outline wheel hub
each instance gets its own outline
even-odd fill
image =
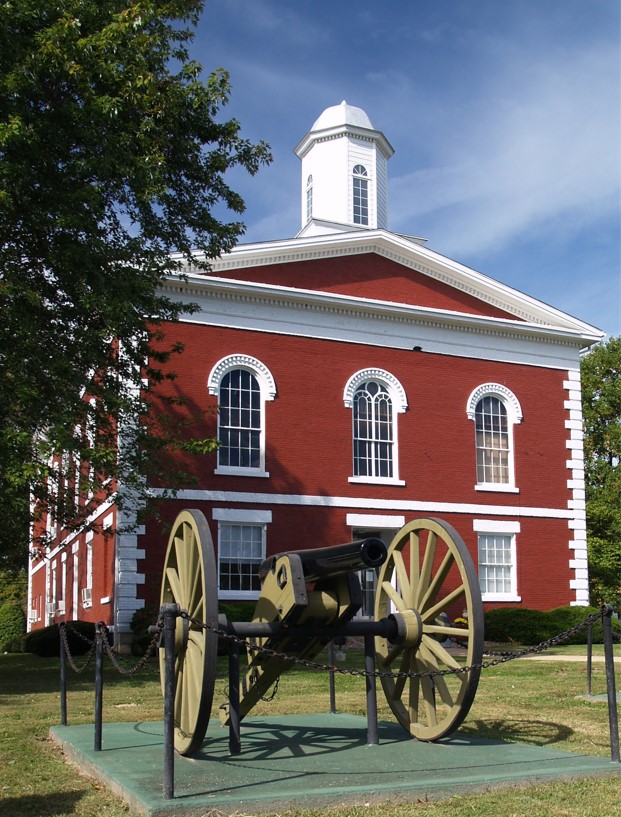
[[[409,609],[399,612],[392,613],[389,617],[395,621],[397,626],[397,634],[394,643],[405,648],[416,650],[421,643],[423,632],[423,625],[422,620],[418,612],[414,609]]]

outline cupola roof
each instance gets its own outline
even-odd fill
[[[361,108],[350,105],[344,100],[338,105],[332,106],[324,110],[312,126],[311,131],[315,131],[347,125],[374,130],[374,128],[366,112]]]

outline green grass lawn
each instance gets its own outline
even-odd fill
[[[29,655],[0,655],[0,811],[1,817],[119,817],[129,812],[120,800],[64,762],[61,751],[48,740],[48,728],[59,723],[58,659],[44,659]],[[606,703],[582,700],[586,684],[584,662],[562,662],[562,653],[585,654],[585,648],[556,648],[559,660],[551,662],[520,660],[484,670],[473,708],[461,729],[467,733],[600,756],[610,757]],[[617,817],[621,812],[621,767],[618,776],[499,790],[440,801],[387,806],[352,807],[323,811],[298,810],[286,813],[298,817],[317,817],[320,813],[332,817],[387,817],[450,817],[477,815],[486,817]],[[128,678],[119,674],[105,661],[104,722],[162,720],[162,710],[159,678],[154,667]],[[328,704],[327,676],[316,672],[295,669],[282,677],[277,695],[271,703],[261,702],[252,713],[259,715],[326,711]],[[69,670],[68,719],[70,724],[93,722],[93,671],[91,667],[81,676]],[[364,679],[338,675],[337,680],[337,710],[364,715]],[[605,693],[604,665],[596,662],[593,668],[592,693]],[[226,680],[223,662],[216,685],[215,707],[225,699]],[[394,720],[379,688],[378,693],[379,713],[381,719]],[[361,666],[361,654],[349,651],[346,666]]]

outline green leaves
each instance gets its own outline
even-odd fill
[[[581,367],[585,462],[588,548],[591,595],[593,603],[621,604],[621,336],[596,346],[582,360]]]
[[[98,403],[98,440],[100,484],[113,477],[138,484],[148,469],[149,444],[143,419],[149,412],[140,391],[142,372],[158,323],[177,319],[185,307],[161,294],[158,285],[197,249],[212,258],[232,247],[244,228],[237,218],[222,221],[214,212],[242,213],[245,203],[226,183],[226,172],[238,164],[253,174],[271,159],[267,146],[243,140],[237,121],[216,121],[230,93],[228,73],[220,68],[203,80],[200,66],[189,58],[188,48],[203,4],[194,0],[10,0],[0,5],[0,384],[0,508],[22,509],[34,475],[45,474],[48,454],[68,450],[71,457],[97,457],[73,430],[90,422],[89,397]],[[136,429],[132,456],[112,457],[113,438],[120,423]],[[38,480],[34,492],[45,505],[48,488]],[[115,418],[106,438],[104,414],[111,411]],[[172,351],[161,347],[158,356],[163,364]],[[13,547],[15,536],[0,545]],[[147,327],[144,316],[156,316]]]

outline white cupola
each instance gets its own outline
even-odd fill
[[[365,111],[344,101],[339,105],[329,107],[317,119],[309,132],[294,149],[302,164],[301,215],[302,227],[297,236],[323,234],[344,231],[387,228],[387,161],[395,152],[382,132],[375,129]]]

